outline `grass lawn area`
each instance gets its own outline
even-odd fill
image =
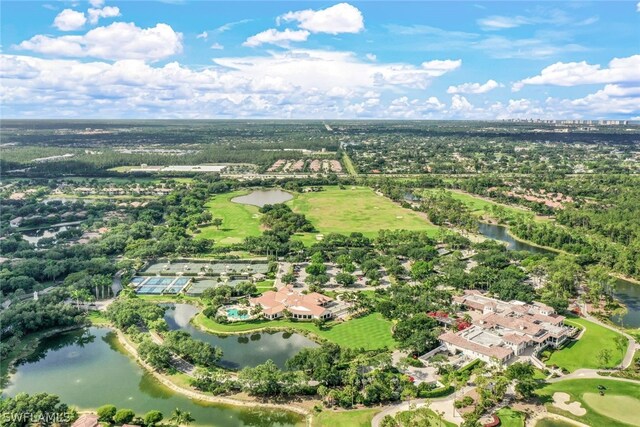
[[[256,286],[259,294],[260,293],[261,294],[272,289],[274,285],[275,280],[272,280],[268,279],[266,280],[260,281],[256,283]]]
[[[312,426],[317,427],[337,427],[341,426],[358,427],[370,427],[372,418],[381,410],[376,408],[377,409],[365,409],[345,411],[333,411],[329,409],[326,409],[319,413],[313,415]]]
[[[347,172],[351,175],[357,175],[357,172],[354,165],[350,158],[346,152],[343,152],[342,161],[343,165],[344,165]]]
[[[592,426],[620,427],[637,425],[638,417],[640,413],[640,385],[632,383],[602,379],[575,379],[549,384],[537,391],[539,396],[552,402],[554,392],[563,392],[569,394],[572,402],[579,401],[587,413],[582,416],[577,416],[556,407],[551,403],[547,404],[548,410]],[[606,387],[605,396],[599,396],[598,385]]]
[[[221,218],[223,222],[219,229],[212,225],[200,228],[200,233],[195,235],[195,239],[202,238],[213,239],[217,245],[229,245],[242,242],[244,238],[251,236],[259,236],[261,233],[258,208],[259,207],[232,202],[230,199],[250,193],[246,190],[243,190],[219,195],[217,195],[205,205],[209,210],[214,218]]]
[[[323,234],[333,233],[349,234],[353,232],[360,232],[369,237],[376,237],[378,231],[383,229],[394,230],[400,229],[413,230],[423,230],[435,235],[439,229],[417,213],[409,209],[402,208],[387,198],[376,194],[373,190],[367,187],[347,187],[343,190],[335,186],[326,186],[322,192],[298,194],[293,200],[287,202],[295,212],[305,214],[319,232]],[[315,233],[296,237],[306,243],[315,242]]]
[[[613,368],[620,364],[626,351],[626,345],[623,352],[617,348],[614,340],[616,336],[622,335],[589,321],[581,318],[571,318],[566,320],[567,324],[587,329],[579,340],[571,342],[563,348],[552,352],[550,357],[546,362],[547,365],[556,365],[571,372],[581,368],[590,368],[594,369],[609,368]],[[607,364],[603,366],[598,357],[599,353],[604,349],[608,349],[611,353],[611,358]]]
[[[520,214],[532,215],[531,211],[507,205],[489,201],[464,192],[453,190],[431,189],[425,189],[423,192],[424,195],[435,194],[444,191],[453,197],[451,198],[458,200],[466,205],[474,215],[481,216],[487,215],[491,216],[491,211],[492,207],[497,206],[501,207],[507,212],[514,215]]]
[[[87,317],[90,321],[92,325],[99,326],[109,325],[110,321],[105,317],[103,312],[97,311],[90,311]]]
[[[507,407],[499,410],[497,414],[500,419],[500,427],[525,427],[525,416],[522,412],[516,411]]]
[[[193,322],[204,329],[214,333],[238,333],[268,328],[292,329],[310,333],[345,347],[354,348],[376,349],[385,347],[394,348],[398,345],[392,338],[391,328],[392,323],[382,317],[378,312],[342,323],[333,322],[328,324],[321,330],[311,322],[294,322],[287,320],[262,320],[246,322],[235,322],[231,324],[220,324],[200,313],[194,318]]]
[[[434,411],[429,409],[428,412],[428,422],[427,426],[450,427],[456,427],[457,425],[453,423],[447,421],[438,416]],[[395,420],[400,422],[402,426],[409,425],[423,425],[421,424],[411,424],[407,418],[412,411],[403,411],[398,413],[394,416]],[[427,420],[423,419],[417,422],[414,418],[413,423],[419,422],[423,422],[427,421]],[[424,405],[423,407],[417,408],[417,410],[424,409]]]
[[[149,295],[139,294],[135,297],[142,299],[152,302],[157,303],[189,303],[197,305],[201,305],[201,298],[197,296],[190,296],[181,294],[177,295]]]
[[[536,422],[535,427],[576,427],[575,423],[556,419],[548,418],[542,418]]]

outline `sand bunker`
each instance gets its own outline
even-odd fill
[[[586,414],[586,410],[582,406],[580,402],[576,402],[568,403],[571,399],[570,395],[566,393],[560,392],[556,392],[553,396],[554,406],[562,410],[567,411],[576,416],[582,416]]]

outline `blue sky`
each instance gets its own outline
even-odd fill
[[[622,118],[640,120],[640,2],[602,2],[449,1],[445,2],[309,2],[117,1],[93,0],[89,1],[1,1],[2,45],[0,71],[2,117],[24,118],[351,118],[428,119],[580,118]]]

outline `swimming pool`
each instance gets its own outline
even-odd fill
[[[250,316],[248,312],[245,314],[239,314],[239,310],[236,308],[230,308],[226,310],[226,312],[228,317],[234,319],[241,320],[245,320],[250,318]]]

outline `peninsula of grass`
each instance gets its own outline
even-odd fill
[[[438,193],[439,192],[444,192],[467,206],[471,212],[471,213],[480,217],[485,216],[493,216],[493,209],[500,208],[509,215],[507,216],[527,215],[532,216],[533,214],[528,210],[495,202],[457,190],[431,189],[425,189],[423,192],[424,196]]]
[[[218,218],[222,219],[222,225],[218,227],[211,225],[200,228],[199,232],[195,236],[196,239],[213,239],[216,245],[229,245],[242,242],[247,237],[261,235],[259,209],[255,206],[232,202],[233,198],[247,194],[247,190],[242,190],[216,196],[205,205],[214,218]]]
[[[360,232],[369,237],[376,237],[379,230],[415,230],[425,231],[434,236],[440,229],[418,213],[402,207],[385,197],[377,194],[369,187],[346,187],[342,189],[336,186],[326,186],[323,191],[299,194],[292,200],[288,202],[294,212],[301,213],[307,217],[319,232],[304,237],[296,236],[306,243],[315,240],[315,234],[339,233],[348,235],[352,232]]]
[[[637,414],[640,414],[640,387],[638,383],[601,379],[575,379],[562,381],[547,385],[537,391],[538,395],[547,402],[547,410],[581,422],[591,426],[624,427],[637,425]],[[587,412],[584,416],[577,416],[554,406],[552,402],[553,396],[557,391],[569,394],[571,402],[578,401]],[[598,386],[605,386],[604,395],[600,395]]]
[[[385,348],[397,348],[397,342],[392,338],[391,322],[383,318],[381,314],[375,313],[340,323],[332,321],[321,328],[310,322],[297,322],[289,320],[259,320],[244,322],[236,322],[225,324],[218,323],[200,313],[191,320],[195,325],[205,331],[218,334],[231,334],[257,331],[265,329],[282,330],[291,330],[318,337],[347,348],[363,348],[369,350]]]
[[[572,372],[581,368],[601,369],[606,368],[614,368],[620,364],[626,352],[627,346],[622,350],[616,347],[615,338],[621,334],[589,321],[581,318],[571,318],[566,320],[567,324],[575,327],[586,329],[580,339],[576,341],[572,341],[565,345],[562,349],[552,352],[546,363],[549,367],[554,365]],[[605,364],[600,360],[599,355],[602,350],[609,350],[611,356],[609,361]]]
[[[98,311],[90,311],[87,316],[87,318],[91,323],[91,325],[96,326],[107,326],[111,324],[110,320],[108,319],[104,316],[104,312]]]
[[[322,412],[313,415],[312,426],[316,427],[335,426],[366,427],[370,427],[373,418],[380,410],[378,407],[373,409],[366,409],[343,411],[339,411],[323,410]]]

